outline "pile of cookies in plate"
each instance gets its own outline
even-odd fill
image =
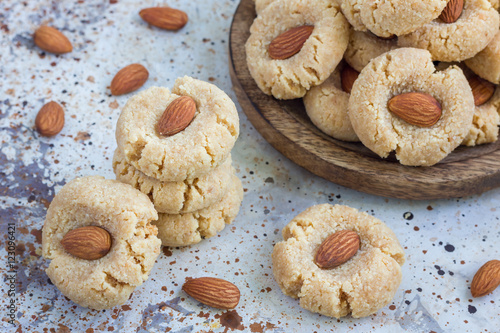
[[[257,16],[252,24],[246,46],[248,68],[258,87],[265,93],[279,99],[303,98],[306,111],[311,120],[321,131],[338,140],[360,142],[384,159],[394,152],[401,164],[411,166],[430,166],[439,162],[460,145],[473,146],[495,142],[498,138],[500,99],[500,65],[499,0],[454,0],[410,1],[392,0],[378,2],[363,0],[255,0]]]

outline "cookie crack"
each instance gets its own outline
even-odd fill
[[[121,281],[113,276],[111,273],[104,271],[103,272],[105,275],[104,283],[105,282],[114,288],[117,288],[118,286],[122,287],[126,285],[130,285],[128,283]],[[105,288],[104,288],[104,284],[102,286],[104,289],[101,291],[103,291],[109,288]]]
[[[144,256],[134,251],[131,245],[129,240],[126,240],[127,248],[129,252],[134,260],[136,264],[140,266],[142,274],[146,274],[147,273],[143,263],[144,259]],[[134,235],[137,236],[137,234]]]
[[[237,136],[237,132],[234,126],[227,121],[227,119],[223,118],[222,119],[218,113],[216,113],[216,120],[217,124],[221,125],[221,126],[225,127],[230,134],[231,136],[235,137]]]
[[[345,307],[345,310],[346,308],[348,314],[353,312],[350,304],[350,298],[348,294],[343,289],[339,289],[339,298],[341,306],[342,307],[346,306]]]
[[[207,135],[206,137],[205,135],[204,140],[203,145],[202,145],[206,152],[209,157],[210,155],[211,161],[211,166],[214,166],[215,164],[215,157],[214,153],[210,150],[208,139]]]
[[[140,140],[133,143],[130,144],[132,144],[132,148],[133,154],[132,154],[129,156],[130,160],[135,162],[139,161],[142,157],[143,151],[147,143],[148,142]]]

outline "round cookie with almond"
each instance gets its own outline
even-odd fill
[[[308,0],[276,0],[265,7],[259,14],[250,28],[250,36],[245,44],[246,56],[249,71],[258,86],[265,94],[273,96],[278,99],[291,99],[303,97],[310,88],[320,84],[326,80],[340,62],[347,46],[349,25],[337,6],[329,0],[322,0],[314,1],[314,5]]]
[[[467,59],[473,57],[485,48],[493,39],[499,30],[499,21],[500,19],[498,11],[493,8],[488,0],[454,0],[449,2],[449,6],[454,6],[447,18],[441,16],[437,19],[424,25],[413,32],[398,38],[398,45],[402,47],[414,47],[428,50],[431,54],[434,61],[462,61]]]
[[[403,48],[390,51],[372,60],[370,64],[363,69],[353,86],[349,102],[349,115],[353,128],[363,144],[384,159],[393,151],[401,164],[412,166],[428,166],[436,164],[456,148],[463,141],[471,126],[474,110],[474,100],[470,86],[461,69],[453,66],[443,71],[436,71],[430,53],[423,49]]]
[[[383,1],[353,0],[343,0],[341,4],[342,11],[355,30],[361,31],[365,31],[369,30],[375,34],[382,37],[398,36],[410,33],[440,16],[447,4],[449,0],[429,0],[425,1],[419,0],[389,0]]]
[[[175,182],[200,177],[215,169],[227,159],[239,134],[239,119],[235,105],[227,94],[212,84],[185,76],[177,79],[171,93],[168,88],[152,87],[130,98],[117,121],[116,136],[118,147],[123,154],[125,160],[146,175],[164,182]]]
[[[61,189],[54,198],[47,212],[42,234],[42,249],[44,258],[51,260],[46,272],[53,284],[67,297],[81,306],[96,309],[108,309],[126,302],[135,288],[145,282],[160,252],[161,241],[157,238],[157,228],[150,223],[159,217],[152,204],[146,195],[126,184],[113,180],[107,180],[99,175],[73,179]]]
[[[369,316],[385,306],[392,300],[398,288],[402,278],[401,266],[405,261],[403,250],[392,230],[379,219],[346,206],[323,204],[311,207],[299,214],[282,230],[283,240],[275,245],[272,255],[273,271],[275,278],[283,293],[291,297],[300,299],[300,306],[310,311],[337,318],[351,314],[354,318]]]

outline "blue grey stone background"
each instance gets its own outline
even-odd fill
[[[0,252],[2,332],[231,332],[496,332],[500,323],[499,290],[483,298],[471,299],[470,282],[477,269],[488,260],[500,258],[500,188],[478,196],[451,200],[409,201],[376,197],[345,188],[319,178],[292,163],[271,147],[250,124],[240,107],[241,135],[231,155],[245,189],[245,198],[237,219],[218,235],[194,246],[164,249],[147,282],[135,290],[130,300],[123,306],[103,311],[89,310],[73,304],[53,286],[44,272],[48,262],[41,257],[41,230],[48,205],[56,192],[73,177],[99,174],[112,179],[111,159],[115,146],[114,129],[120,110],[131,95],[111,97],[109,85],[115,73],[130,63],[142,63],[151,74],[143,89],[155,85],[171,87],[177,77],[187,75],[211,82],[227,92],[237,105],[228,72],[228,33],[237,1],[172,1],[99,0],[61,1],[51,0],[27,1],[1,0],[0,8]],[[270,255],[274,244],[281,240],[281,229],[301,210],[318,203],[345,204],[380,218],[394,230],[406,251],[407,262],[403,267],[403,281],[393,301],[375,315],[361,319],[332,319],[303,310],[297,301],[283,295],[273,278]],[[186,277],[215,276],[234,282],[240,289],[242,296],[239,306],[233,311],[216,310],[203,305],[188,297],[181,289]],[[167,4],[187,12],[190,22],[178,32],[162,31],[143,22],[137,13],[143,8]],[[31,35],[40,24],[48,24],[61,30],[73,42],[74,52],[59,56],[45,53],[34,45]],[[34,129],[34,119],[39,109],[51,99],[64,106],[66,122],[62,132],[53,138],[40,137]],[[16,225],[16,326],[8,323],[9,288],[8,223]]]

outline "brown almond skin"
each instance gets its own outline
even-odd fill
[[[484,104],[490,100],[493,95],[495,91],[495,85],[492,83],[479,77],[479,76],[475,75],[468,79],[468,81],[472,91],[474,99],[475,106],[480,106]]]
[[[290,29],[276,37],[270,44],[268,49],[269,55],[273,59],[278,60],[282,60],[287,59],[298,53],[302,48],[307,39],[308,39],[314,30],[314,26],[305,25]]]
[[[344,92],[348,93],[350,94],[352,90],[352,87],[359,75],[359,72],[354,69],[350,66],[346,64],[343,68],[341,72],[341,86]]]
[[[359,236],[356,232],[349,230],[342,230],[331,235],[323,241],[318,250],[315,257],[315,262],[317,266],[323,269],[330,269],[341,265],[346,262],[356,254],[360,246],[360,240]]]
[[[61,241],[61,244],[67,252],[81,259],[90,260],[95,260],[104,257],[110,250],[112,242],[111,235],[105,229],[95,226],[86,226],[68,231]]]
[[[196,103],[191,97],[187,96],[183,96],[176,99],[169,104],[165,110],[162,116],[158,122],[157,127],[158,133],[163,136],[171,136],[178,133],[182,131],[190,124],[193,119],[196,112]]]
[[[41,49],[47,52],[55,54],[61,54],[68,53],[72,51],[72,45],[68,38],[64,35],[58,30],[52,27],[46,26],[41,26],[35,31],[34,36],[34,43]]]
[[[188,21],[188,17],[186,13],[180,10],[167,7],[154,7],[150,8],[142,9],[139,14],[144,21],[152,25],[162,29],[169,30],[178,30],[185,26]]]
[[[143,86],[149,77],[149,73],[145,67],[140,64],[131,64],[121,69],[114,77],[111,83],[110,89],[112,94],[116,96],[126,94],[136,90]]]
[[[494,291],[500,284],[500,260],[491,260],[486,263],[478,270],[473,279],[471,285],[471,292],[472,296],[476,298],[484,296]]]
[[[63,108],[56,102],[52,101],[45,104],[39,111],[36,117],[35,122],[35,126],[40,135],[48,137],[53,136],[57,134],[61,131],[64,126],[65,121],[64,112]]]
[[[464,1],[465,0],[450,0],[445,8],[439,17],[442,21],[449,24],[449,23],[453,23],[457,21],[460,17],[463,11]]]
[[[200,277],[202,278],[190,279],[184,284],[182,288],[187,294],[203,304],[220,309],[233,309],[238,305],[240,297],[240,290],[233,284],[225,280],[211,277]]]
[[[411,92],[394,96],[388,103],[388,109],[393,113],[408,123],[414,125],[421,127],[430,127],[437,123],[442,114],[442,108],[439,102],[431,95],[417,92]]]

